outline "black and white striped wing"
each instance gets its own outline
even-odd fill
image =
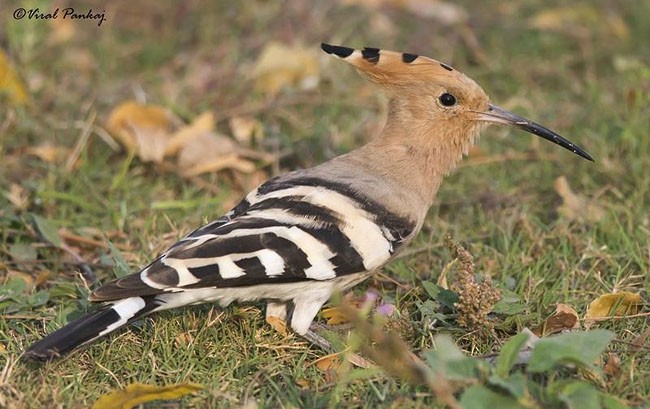
[[[225,216],[195,231],[177,243],[141,272],[116,281],[97,290],[93,295],[94,300],[108,301],[133,296],[142,296],[204,288],[228,288],[316,280],[320,281],[376,269],[387,262],[393,253],[415,227],[411,221],[392,215],[382,207],[364,198],[346,186],[312,178],[297,178],[292,180],[272,179],[247,196],[240,204]]]
[[[365,272],[372,271],[387,262],[395,251],[412,237],[416,225],[407,219],[392,214],[378,204],[361,195],[346,185],[312,177],[297,177],[275,178],[262,185],[225,216],[189,234],[138,273],[119,279],[96,290],[90,298],[95,301],[107,301],[111,304],[63,327],[32,345],[24,355],[38,359],[49,359],[91,342],[151,312],[203,302],[219,302],[222,306],[234,301],[269,300],[267,314],[285,319],[287,302],[294,304],[289,324],[299,334],[305,334],[318,311],[336,289],[346,288],[365,278]]]

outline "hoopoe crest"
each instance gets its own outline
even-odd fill
[[[482,128],[491,123],[511,125],[551,141],[589,160],[594,160],[585,151],[551,130],[492,104],[484,90],[472,80],[446,64],[419,55],[366,48],[362,50],[323,44],[323,50],[348,62],[370,80],[383,88],[389,96],[388,119],[382,132],[364,146],[312,168],[297,170],[269,180],[251,192],[228,213],[188,234],[139,271],[98,288],[91,294],[91,300],[106,303],[104,307],[69,324],[33,344],[24,355],[31,358],[51,359],[97,339],[141,317],[157,311],[211,301],[225,307],[231,302],[267,301],[267,316],[284,319],[297,334],[309,336],[310,325],[323,304],[337,291],[342,291],[360,282],[394,258],[419,232],[444,175],[450,171],[475,140]]]

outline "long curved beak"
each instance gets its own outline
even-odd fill
[[[593,162],[595,160],[586,151],[558,134],[546,128],[541,125],[508,111],[493,104],[489,104],[489,110],[480,112],[477,119],[480,121],[509,125],[516,127],[543,138],[561,146],[586,159]]]

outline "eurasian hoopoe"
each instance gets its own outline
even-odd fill
[[[92,293],[91,300],[112,304],[69,324],[34,344],[26,351],[25,356],[41,359],[52,358],[97,339],[151,312],[205,302],[215,302],[224,307],[232,302],[268,300],[266,315],[284,319],[297,334],[306,335],[317,312],[334,292],[350,288],[387,263],[418,234],[443,178],[467,152],[483,128],[490,123],[512,125],[551,141],[593,162],[588,153],[551,130],[491,104],[487,94],[474,81],[444,63],[418,55],[366,48],[362,50],[322,44],[322,49],[343,59],[387,92],[389,99],[388,117],[384,129],[374,140],[355,150],[310,169],[298,170],[269,180],[250,193],[234,208],[222,217],[194,231],[179,241],[139,272],[100,287]]]

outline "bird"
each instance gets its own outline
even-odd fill
[[[98,287],[90,296],[91,301],[103,303],[103,307],[68,324],[30,346],[23,356],[38,360],[51,360],[98,339],[144,316],[158,311],[202,303],[215,303],[223,307],[233,303],[266,301],[266,316],[282,319],[297,335],[308,337],[312,323],[321,308],[335,293],[344,291],[363,281],[390,261],[413,240],[420,230],[443,179],[467,153],[483,129],[490,124],[510,125],[548,140],[590,161],[595,161],[586,151],[548,128],[493,104],[484,90],[473,80],[448,64],[424,56],[369,47],[358,49],[321,43],[322,51],[350,64],[371,82],[378,85],[388,97],[387,119],[384,128],[364,145],[311,168],[295,170],[268,180],[249,193],[226,214],[186,235],[138,272]]]

